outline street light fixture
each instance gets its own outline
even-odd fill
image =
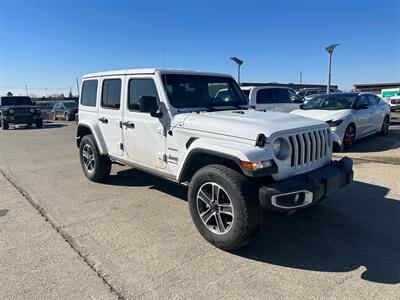
[[[330,93],[331,77],[331,69],[332,55],[335,48],[339,45],[340,45],[338,42],[337,44],[333,44],[326,47],[325,49],[329,54],[329,61],[328,78],[327,91],[328,95]]]
[[[244,62],[240,59],[236,57],[231,57],[229,58],[237,64],[238,71],[237,69],[237,79],[239,86],[240,84],[240,67],[243,63]]]

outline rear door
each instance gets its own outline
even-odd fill
[[[122,121],[121,98],[122,92],[124,85],[124,76],[114,76],[112,77],[104,77],[101,81],[101,87],[100,104],[98,114],[98,123],[107,148],[108,153],[117,157],[121,157],[123,153],[121,121]]]

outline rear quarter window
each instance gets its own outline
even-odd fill
[[[97,94],[98,80],[87,80],[83,82],[82,87],[81,104],[85,106],[94,107],[96,106]]]

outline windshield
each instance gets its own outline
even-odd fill
[[[318,95],[311,99],[308,103],[304,105],[302,109],[309,110],[313,109],[324,110],[332,110],[351,109],[356,98],[358,94],[325,94],[323,95]]]
[[[75,108],[77,107],[77,103],[73,102],[65,102],[63,103],[66,108]]]
[[[32,102],[30,98],[28,97],[23,97],[13,96],[11,97],[2,97],[1,100],[1,104],[2,106],[19,105],[32,105]]]
[[[209,76],[201,75],[195,75],[165,74],[163,77],[163,81],[170,103],[176,108],[189,108],[200,107],[211,108],[231,106],[247,106],[248,103],[237,84],[232,78],[226,77]]]

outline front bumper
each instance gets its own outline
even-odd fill
[[[40,114],[33,114],[31,115],[8,115],[4,116],[5,120],[9,123],[20,124],[34,123],[42,118]]]
[[[259,191],[259,200],[262,207],[266,209],[278,211],[290,211],[299,209],[314,205],[327,196],[350,183],[353,179],[352,161],[349,157],[345,157],[338,161],[334,161],[327,165],[319,169],[303,174],[297,175],[289,179],[266,186],[261,187]]]

